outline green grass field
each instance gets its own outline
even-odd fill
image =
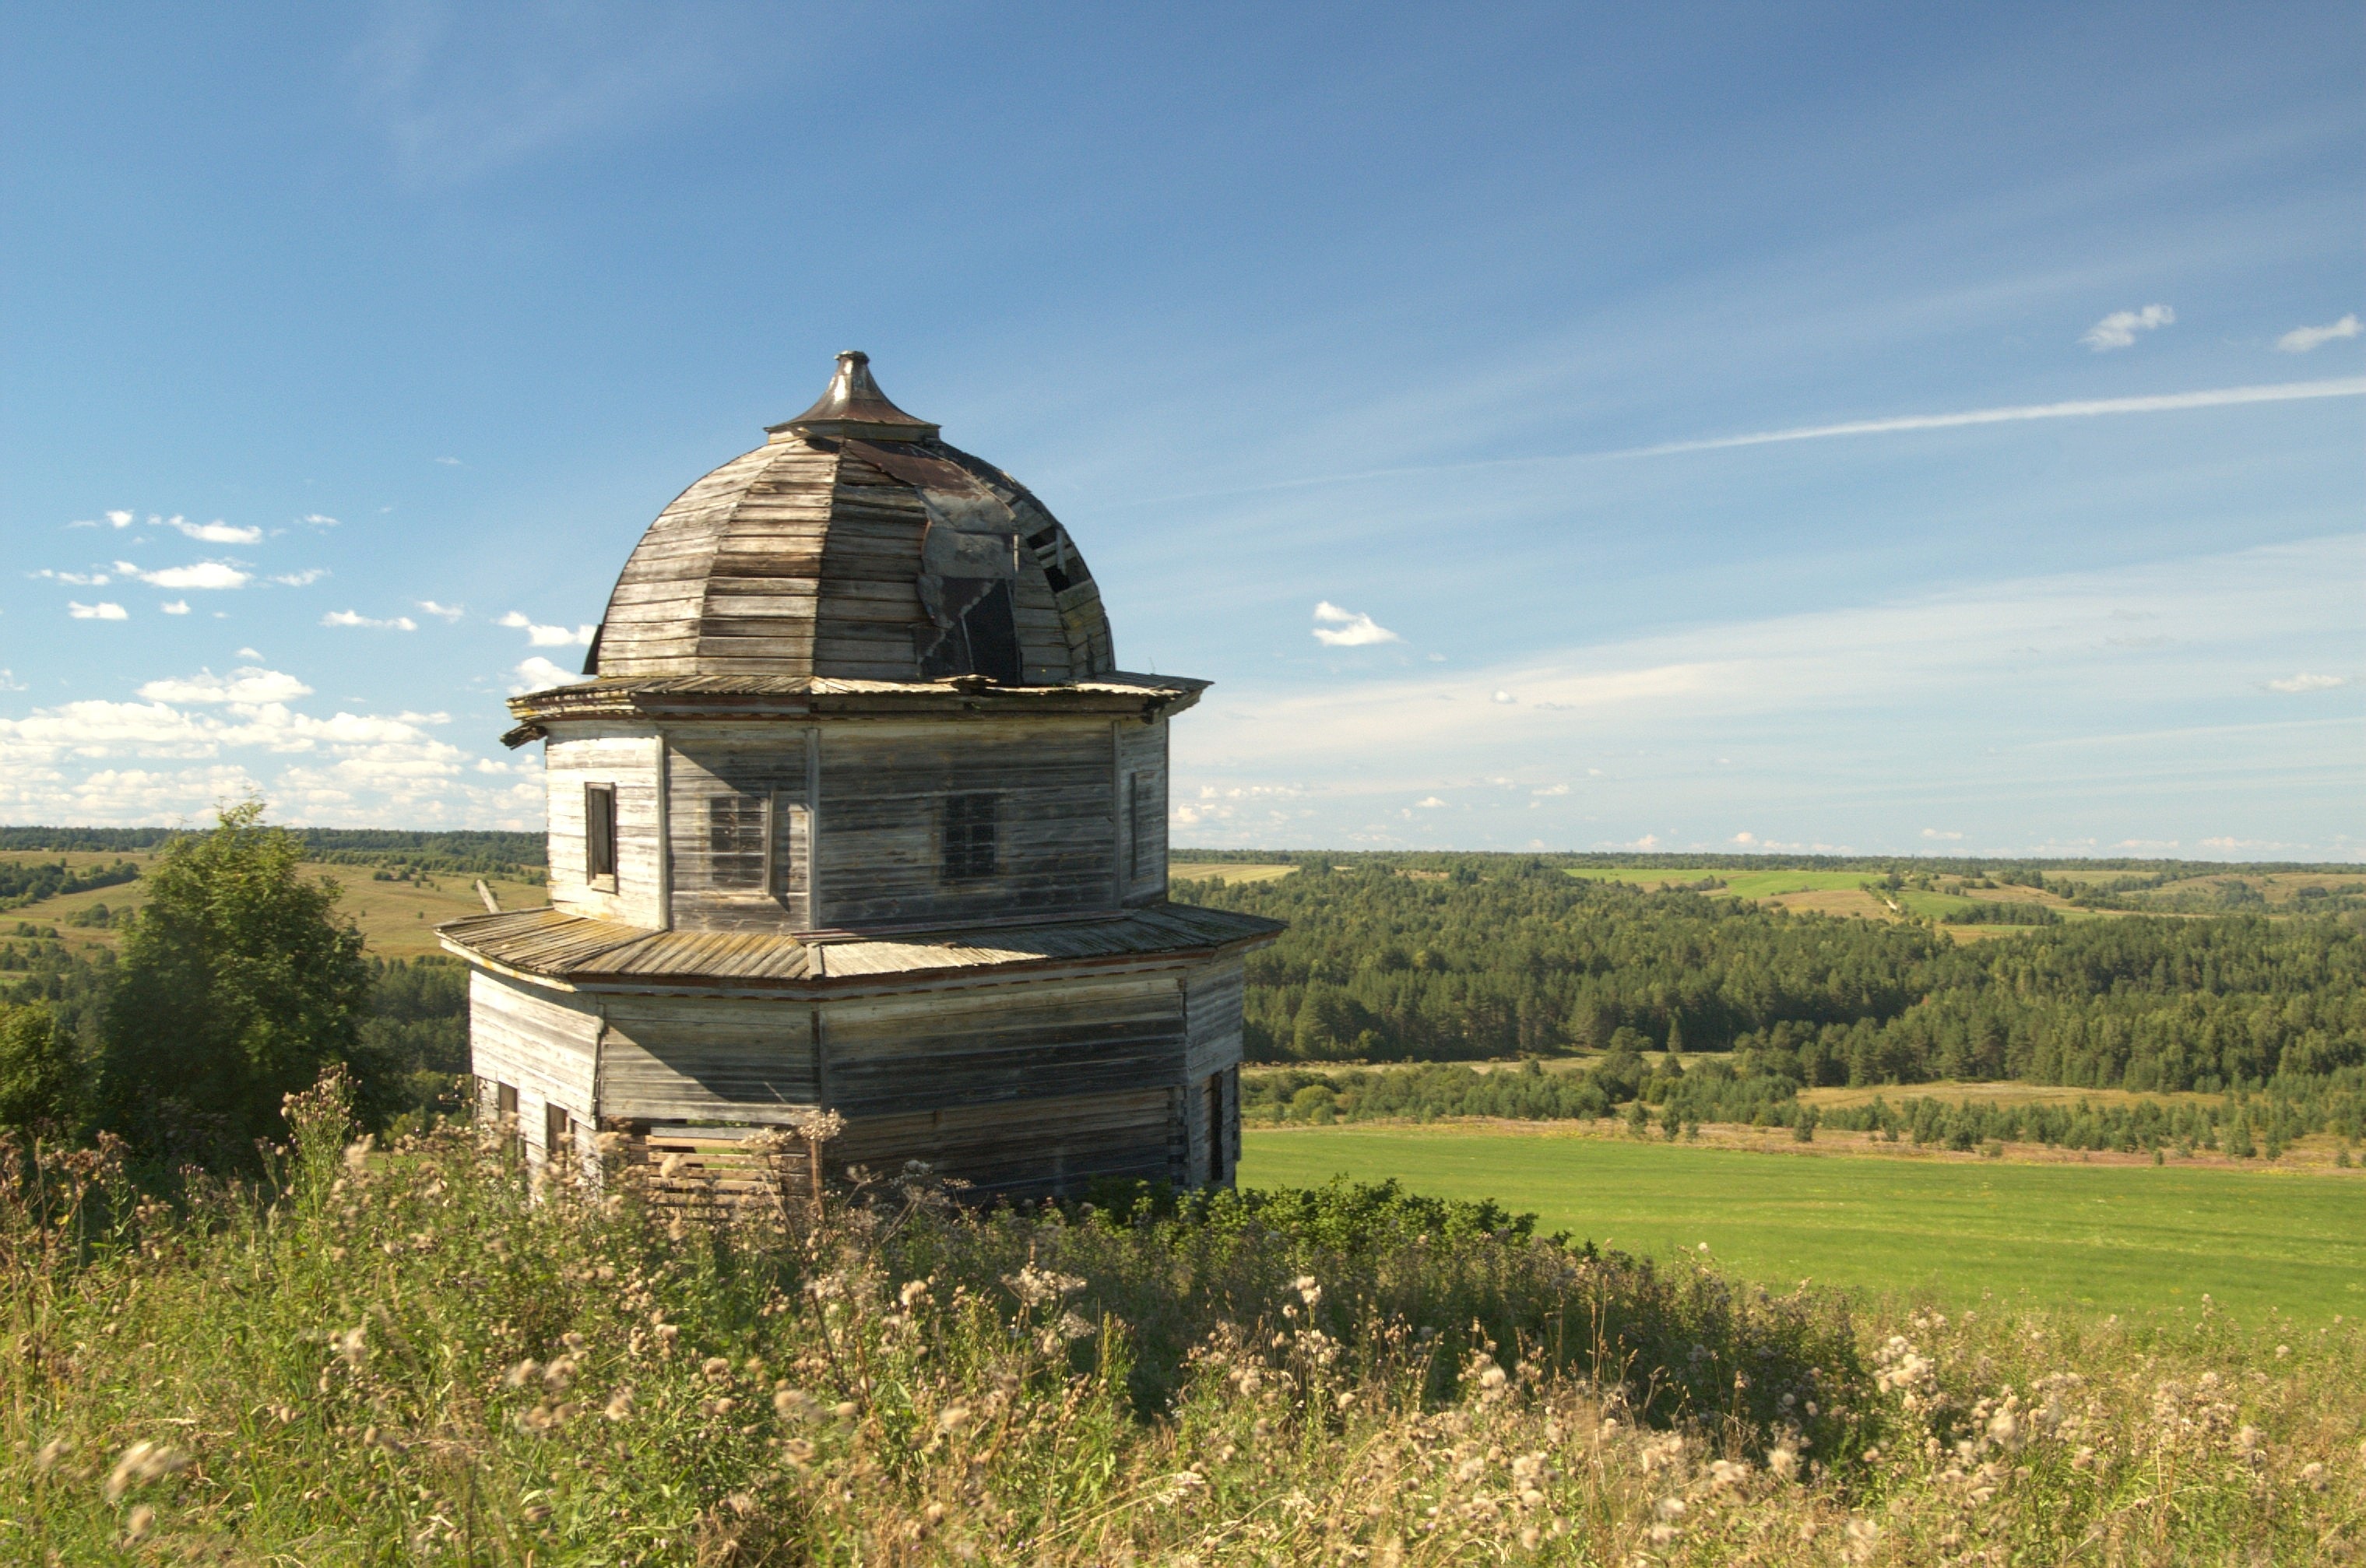
[[[1804,1279],[1849,1287],[1929,1292],[1960,1308],[1990,1292],[2009,1306],[2057,1305],[2123,1314],[2199,1306],[2203,1294],[2243,1315],[2275,1309],[2312,1322],[2366,1313],[2366,1175],[2253,1172],[2111,1165],[2022,1165],[1887,1157],[1777,1155],[1482,1129],[1336,1127],[1245,1133],[1242,1185],[1315,1186],[1342,1172],[1360,1181],[1395,1178],[1414,1190],[1447,1197],[1493,1198],[1556,1229],[1632,1252],[1666,1257],[1707,1242],[1714,1262],[1744,1277],[1784,1285]]]
[[[1859,888],[1879,879],[1878,873],[1802,870],[1759,870],[1730,868],[1668,870],[1663,868],[1583,867],[1569,869],[1568,874],[1586,879],[1614,881],[1645,887],[1684,886],[1713,876],[1728,883],[1720,892],[1729,897],[1760,898],[1801,892]]]

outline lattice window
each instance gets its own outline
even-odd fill
[[[996,875],[997,856],[997,826],[998,797],[991,793],[948,795],[944,805],[942,874],[946,881],[977,880]]]
[[[769,795],[730,793],[709,795],[705,801],[707,835],[713,885],[726,888],[766,888],[768,885],[771,802]]]

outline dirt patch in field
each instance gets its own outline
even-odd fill
[[[1797,911],[1887,920],[1899,919],[1875,893],[1863,888],[1834,888],[1813,890],[1779,895],[1760,900]]]

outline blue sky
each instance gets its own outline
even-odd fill
[[[2354,6],[993,7],[583,5],[12,8],[0,22],[0,818],[18,822],[173,822],[257,788],[287,821],[538,827],[539,761],[499,748],[503,696],[576,648],[640,529],[678,490],[811,400],[839,348],[866,348],[888,393],[1034,487],[1093,559],[1126,662],[1219,682],[1175,737],[1178,842],[1250,845],[1736,848],[2366,859],[2366,345],[2360,212],[2366,184],[2366,17]]]

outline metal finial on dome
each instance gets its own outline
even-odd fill
[[[837,355],[837,367],[826,391],[808,410],[789,421],[765,428],[775,442],[793,435],[912,442],[936,437],[941,427],[906,413],[887,399],[870,372],[868,354],[849,350]]]

